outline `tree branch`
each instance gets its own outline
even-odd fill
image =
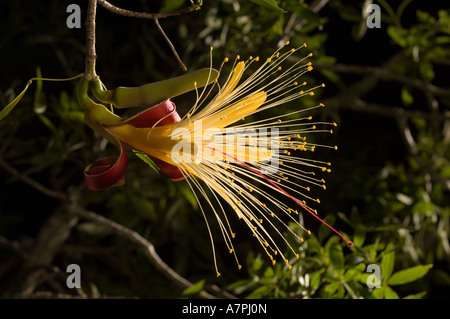
[[[43,194],[49,197],[63,201],[67,200],[67,197],[65,193],[53,190],[46,187],[25,175],[22,174],[13,167],[11,166],[0,157],[0,166],[7,172],[38,191]]]
[[[132,230],[113,221],[104,217],[89,211],[79,208],[77,211],[79,216],[108,228],[118,235],[125,238],[140,247],[151,264],[167,278],[175,283],[182,288],[185,289],[193,285],[192,283],[177,273],[162,260],[157,253],[153,245],[140,235]],[[216,298],[216,297],[203,290],[199,292],[199,296],[203,298],[212,299]],[[222,295],[228,298],[235,298],[230,294],[222,291]],[[213,286],[215,291],[220,291],[220,289]]]
[[[116,6],[112,4],[105,0],[98,0],[98,3],[111,12],[119,15],[136,18],[151,19],[160,19],[185,14],[199,9],[202,7],[196,3],[189,6],[173,12],[167,13],[152,13],[138,12],[125,9]]]
[[[324,69],[333,71],[341,73],[364,74],[368,74],[374,76],[383,80],[391,81],[395,81],[415,88],[420,90],[425,91],[438,96],[445,96],[450,95],[450,89],[444,88],[439,87],[421,80],[408,77],[394,72],[384,67],[363,66],[359,65],[345,64],[333,63],[335,64],[314,63],[314,67],[318,69]]]
[[[97,5],[97,0],[89,0],[86,21],[85,25],[86,29],[86,63],[85,72],[87,80],[91,80],[98,75],[96,75],[96,53],[95,44],[96,40],[95,29],[96,9]]]

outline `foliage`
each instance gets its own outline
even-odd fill
[[[89,296],[184,297],[194,295],[212,283],[240,297],[251,298],[421,298],[448,297],[450,284],[450,109],[450,89],[448,78],[450,59],[450,12],[435,4],[404,0],[396,8],[384,1],[373,2],[381,6],[381,29],[368,29],[365,23],[363,1],[223,0],[202,2],[200,10],[159,21],[190,71],[209,65],[209,46],[214,46],[213,59],[215,65],[225,57],[267,55],[287,39],[296,47],[306,42],[314,57],[315,70],[305,81],[328,84],[322,93],[301,102],[307,104],[322,102],[328,107],[316,116],[339,123],[331,140],[323,143],[340,145],[337,152],[317,152],[317,156],[333,163],[333,170],[327,179],[327,190],[320,193],[319,214],[335,227],[350,234],[356,246],[348,248],[325,228],[303,216],[313,233],[301,244],[288,234],[289,242],[300,250],[299,260],[291,259],[292,269],[279,262],[273,266],[250,236],[242,229],[236,244],[238,256],[247,262],[239,272],[219,235],[215,239],[222,276],[215,279],[208,233],[197,200],[184,182],[172,183],[136,157],[131,156],[125,186],[102,192],[91,192],[82,187],[83,167],[99,157],[116,154],[116,150],[86,128],[74,92],[76,82],[34,82],[12,112],[0,122],[0,240],[0,293],[13,296],[19,280],[24,278],[23,259],[28,253],[39,251],[33,244],[54,212],[68,210],[68,206],[30,184],[29,179],[55,192],[72,193],[76,190],[81,208],[96,212],[139,233],[154,245],[162,259],[179,274],[196,284],[186,289],[167,279],[148,263],[144,254],[128,241],[95,222],[80,219],[75,222],[53,257],[37,259],[48,275],[32,292],[74,293],[63,288],[66,265],[78,263],[83,271],[83,292]],[[42,2],[9,1],[0,4],[0,11],[8,13],[0,22],[3,38],[0,42],[2,78],[0,85],[0,106],[4,107],[18,96],[30,78],[37,76],[70,78],[84,69],[84,30],[70,30],[65,26],[67,5],[73,1],[54,1],[49,5]],[[151,21],[121,17],[98,8],[97,33],[98,72],[109,87],[141,84],[182,74],[165,41]],[[189,5],[190,1],[168,1],[117,1],[117,5],[135,10],[170,12]],[[381,270],[381,288],[367,288],[368,265],[379,265]],[[178,97],[176,101],[180,114],[189,106],[189,98]]]

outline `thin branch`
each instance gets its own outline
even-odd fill
[[[96,40],[95,35],[95,24],[96,14],[97,0],[89,0],[86,22],[85,24],[86,30],[86,66],[85,73],[88,80],[90,80],[97,76],[96,73],[96,53],[95,44]]]
[[[166,41],[169,46],[179,65],[182,70],[185,71],[187,70],[186,66],[184,64],[178,54],[174,46],[160,25],[158,19],[154,18],[153,21],[154,19],[155,24],[162,35]]]
[[[53,190],[48,188],[32,179],[27,176],[22,174],[17,170],[6,162],[0,157],[0,165],[5,171],[14,176],[41,193],[49,197],[63,201],[67,200],[67,197],[65,193]]]
[[[196,3],[189,6],[173,12],[167,13],[152,13],[138,12],[125,9],[116,6],[112,4],[105,0],[98,0],[98,3],[111,12],[119,15],[136,18],[153,19],[160,19],[185,14],[199,9],[202,7]]]
[[[415,88],[423,91],[427,91],[432,94],[439,96],[446,96],[450,95],[450,89],[444,88],[439,87],[421,80],[408,77],[394,72],[384,67],[378,67],[336,63],[332,64],[319,63],[315,63],[314,67],[318,69],[325,69],[341,73],[366,74],[374,76],[383,80],[391,81],[395,81]]]
[[[420,111],[414,110],[407,110],[403,108],[396,106],[391,106],[374,103],[370,103],[363,100],[357,98],[348,100],[344,102],[337,98],[330,98],[332,99],[324,100],[324,104],[330,107],[338,107],[341,109],[348,109],[356,111],[361,112],[387,117],[398,119],[418,118],[422,118],[430,120],[437,120],[442,121],[450,119],[450,112],[447,112],[439,114],[428,113]]]
[[[170,280],[174,282],[179,286],[184,289],[192,286],[192,283],[177,273],[162,260],[157,253],[153,245],[140,235],[132,230],[113,221],[89,211],[80,208],[78,211],[79,216],[83,218],[99,224],[108,228],[115,232],[117,234],[125,238],[131,242],[139,246],[143,251],[148,260],[150,261],[153,266]],[[217,298],[203,290],[199,292],[199,296],[208,299]],[[228,294],[227,297],[232,298],[232,295]]]

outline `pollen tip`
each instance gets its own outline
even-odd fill
[[[226,56],[224,59],[224,62],[228,62],[229,60],[228,56],[227,58]]]
[[[297,254],[299,253],[295,254],[296,259],[299,259],[299,254]]]
[[[325,87],[325,84],[323,83],[322,82],[321,87]]]
[[[213,46],[210,46],[210,51],[213,51]]]
[[[267,62],[271,62],[271,58],[267,58]]]
[[[293,53],[295,52],[295,49],[293,48],[289,51]]]
[[[259,59],[259,57],[258,55],[255,59],[255,61],[257,61],[258,63]]]
[[[300,238],[300,242],[303,243],[304,241],[304,239],[302,238]],[[298,258],[298,257],[297,256],[297,258]]]
[[[333,126],[337,127],[335,126],[337,126],[337,123],[335,122],[333,122]]]
[[[307,70],[310,71],[314,70],[312,69],[314,68],[310,65],[311,66],[308,66]]]
[[[319,106],[323,107],[326,106],[322,103],[320,103]]]
[[[305,43],[303,43],[303,47],[307,47],[307,44]]]
[[[242,269],[242,265],[239,264],[238,266],[238,270],[241,270]]]
[[[334,146],[334,149],[337,150],[339,148],[336,146]]]
[[[218,276],[216,277],[218,277],[222,276],[221,275],[218,271],[216,275]]]
[[[240,59],[240,55],[237,55],[236,58],[238,61]]]
[[[272,263],[274,266],[276,264],[276,260],[273,260]]]
[[[298,82],[295,82],[293,83],[295,87],[296,86],[298,85]]]
[[[289,45],[290,43],[290,41],[286,41],[285,44],[285,45]]]
[[[322,185],[323,189],[326,190],[326,186],[324,185]]]
[[[288,265],[288,270],[291,270],[292,268],[292,266],[290,265]]]
[[[308,56],[308,57],[312,57],[313,55],[313,53],[309,53]]]

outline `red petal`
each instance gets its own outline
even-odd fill
[[[160,104],[140,113],[126,121],[125,123],[132,125],[138,128],[145,128],[170,124],[176,123],[182,120],[176,110],[175,104],[168,99]]]
[[[163,161],[156,158],[149,156],[152,160],[164,174],[172,180],[174,181],[178,181],[184,179],[185,177],[179,169],[175,166]]]
[[[128,160],[126,152],[123,146],[121,144],[121,152],[118,159],[114,164],[112,158],[103,158],[98,160],[91,164],[85,169],[84,176],[87,187],[92,190],[102,190],[114,186],[122,185],[124,182],[124,177],[128,164]]]
[[[169,100],[167,100],[162,103],[138,114],[125,122],[138,128],[146,128],[155,126],[159,126],[176,123],[180,121],[181,119],[179,115],[176,111],[176,107],[174,103]],[[185,178],[182,173],[177,167],[167,163],[161,160],[151,157],[151,158],[161,171],[163,173],[172,180],[177,181]]]

